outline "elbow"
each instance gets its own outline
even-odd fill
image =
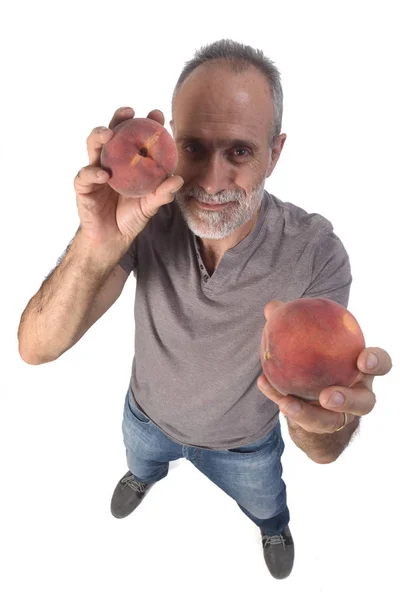
[[[56,359],[54,358],[49,358],[39,354],[39,353],[32,348],[32,344],[25,343],[22,336],[18,335],[18,351],[21,358],[26,364],[33,365],[40,365],[51,361]]]
[[[19,343],[19,354],[22,359],[26,364],[33,365],[39,365],[51,362],[57,360],[62,353],[55,355],[51,356],[47,355],[41,355],[37,352],[33,351],[27,347]]]
[[[23,361],[28,364],[31,365],[38,365],[42,364],[47,361],[45,361],[41,360],[38,356],[33,353],[29,353],[29,351],[25,348],[19,344],[19,354]]]
[[[35,350],[35,345],[32,338],[35,337],[26,330],[23,315],[18,328],[17,334],[18,344],[18,351],[21,358],[26,364],[33,365],[39,365],[48,362],[54,359],[48,359],[47,357],[41,356],[36,347],[36,352]]]
[[[310,457],[312,461],[318,464],[330,464],[334,462],[337,458],[338,457],[332,458],[326,458],[320,457],[314,458]]]
[[[20,323],[17,334],[18,342],[18,351],[21,358],[25,363],[32,365],[36,365],[41,364],[39,357],[30,351],[28,344],[24,343],[24,338],[22,328],[22,323]]]

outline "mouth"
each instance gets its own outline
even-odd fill
[[[223,203],[225,204],[209,203],[205,203],[201,202],[193,197],[190,197],[190,199],[195,201],[198,205],[202,209],[214,211],[218,210],[222,210],[229,204],[231,204],[231,202]]]

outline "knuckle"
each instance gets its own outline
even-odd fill
[[[371,406],[369,411],[367,412],[371,412],[375,406],[377,400],[376,395],[373,391],[372,393],[371,400]]]
[[[95,136],[97,133],[99,128],[97,127],[95,127],[90,133],[87,139],[87,141],[89,141],[94,138],[92,137]]]
[[[75,180],[81,179],[82,178],[83,170],[84,172],[84,167],[80,169],[79,170],[75,177]]]
[[[77,174],[75,180],[82,183],[87,183],[91,178],[92,173],[93,169],[89,166],[85,166],[80,169]]]
[[[103,134],[105,134],[109,132],[109,129],[107,127],[101,126],[97,128],[96,129],[96,134],[97,138]]]
[[[83,168],[81,169],[80,169],[74,179],[74,187],[80,186],[78,187],[80,187],[86,184],[86,178],[85,169]]]
[[[99,136],[108,129],[102,126],[100,126],[93,129],[87,138],[86,142],[88,146],[92,144],[94,140],[98,140]]]

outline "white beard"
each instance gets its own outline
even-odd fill
[[[202,188],[194,187],[189,188],[183,192],[179,190],[174,196],[183,217],[189,228],[195,235],[203,239],[222,239],[227,237],[251,219],[256,213],[261,203],[263,197],[265,178],[261,182],[255,185],[248,196],[243,191],[233,190],[226,190],[214,196],[206,194]],[[214,211],[201,208],[194,199],[188,201],[191,196],[201,202],[222,204],[233,203],[220,210]]]

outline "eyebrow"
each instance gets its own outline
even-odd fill
[[[240,138],[218,138],[212,142],[214,146],[220,148],[232,146],[247,146],[256,152],[260,151],[260,147],[257,143],[253,141]],[[177,143],[197,143],[201,145],[203,144],[202,140],[197,137],[184,135],[177,138]]]

